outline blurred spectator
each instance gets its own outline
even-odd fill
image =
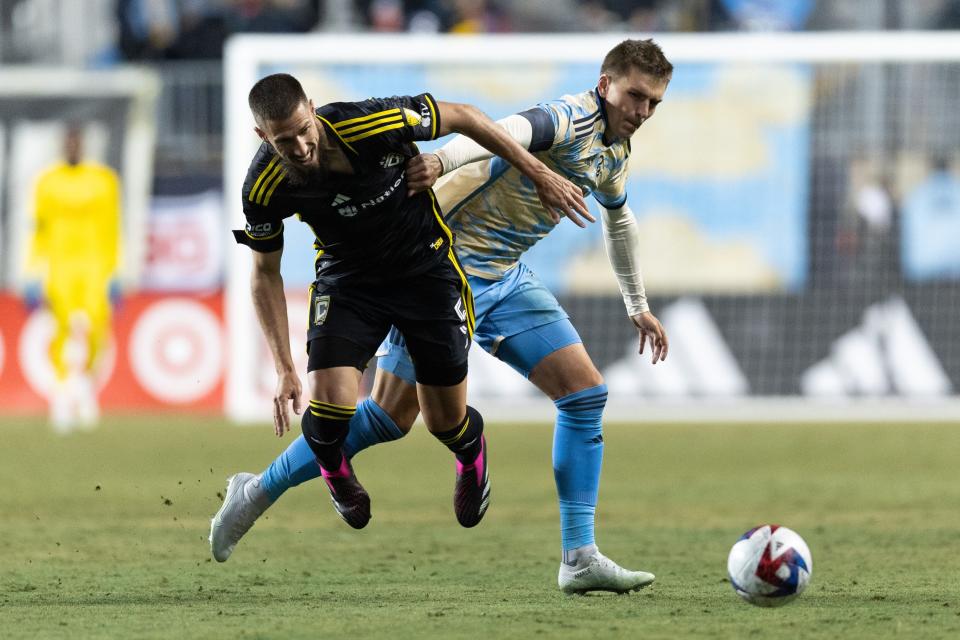
[[[739,29],[755,31],[789,31],[803,29],[814,7],[814,0],[722,0],[722,4]]]
[[[925,280],[945,278],[960,279],[960,195],[960,179],[950,171],[949,161],[945,158],[936,158],[933,163],[933,169],[927,178],[906,196],[903,209],[903,230],[901,242],[902,257],[905,274],[910,280]]]
[[[452,33],[462,34],[485,33],[495,33],[511,31],[508,15],[497,7],[486,0],[452,0],[452,24],[448,30]]]
[[[180,10],[178,0],[117,0],[117,17],[119,29],[119,48],[124,58],[134,60],[154,60],[167,58],[174,43],[179,35]]]
[[[223,44],[229,34],[243,32],[281,33],[310,31],[316,27],[320,19],[319,3],[315,0],[117,0],[117,16],[119,27],[119,47],[125,59],[140,60],[181,59],[217,59],[222,57]]]
[[[960,29],[960,0],[946,0],[939,12],[932,17],[932,28],[937,29],[953,30]]]
[[[312,31],[321,19],[318,0],[226,0],[229,32],[295,33]]]
[[[77,426],[93,426],[99,418],[94,376],[110,336],[111,306],[118,290],[114,285],[119,253],[120,233],[120,185],[116,173],[107,166],[84,159],[82,129],[73,125],[67,129],[64,141],[64,159],[40,175],[36,185],[34,226],[28,268],[32,281],[26,288],[25,302],[31,307],[43,304],[48,307],[56,323],[50,347],[50,356],[56,378],[56,385],[50,396],[51,423],[58,432],[66,432]],[[85,344],[85,349],[77,353],[77,344]]]

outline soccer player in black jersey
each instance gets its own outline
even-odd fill
[[[370,500],[341,450],[356,403],[361,373],[392,325],[403,333],[415,366],[420,408],[428,430],[455,454],[457,471],[454,502],[457,519],[465,527],[475,526],[486,512],[490,489],[482,416],[466,403],[467,354],[474,328],[473,300],[467,280],[453,250],[454,239],[430,189],[414,194],[406,185],[405,164],[419,153],[413,141],[434,139],[455,132],[466,135],[517,167],[534,185],[543,204],[558,219],[563,214],[581,225],[580,216],[592,221],[579,188],[546,167],[474,106],[436,101],[430,94],[327,104],[316,109],[294,77],[276,73],[259,80],[250,91],[249,103],[262,144],[251,164],[242,192],[247,229],[234,232],[236,239],[254,250],[251,286],[254,306],[279,374],[272,412],[277,436],[289,429],[289,402],[299,414],[301,386],[290,352],[285,296],[280,272],[284,219],[296,214],[316,235],[316,279],[310,290],[307,379],[310,401],[302,419],[303,435],[315,454],[338,514],[353,528],[364,528],[370,517]],[[232,478],[227,492],[245,489]]]

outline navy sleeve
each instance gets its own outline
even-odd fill
[[[556,131],[553,120],[545,110],[539,107],[534,107],[518,114],[526,119],[531,123],[532,129],[531,144],[530,142],[529,151],[534,152],[550,149],[553,144]]]

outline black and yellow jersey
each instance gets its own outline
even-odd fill
[[[340,145],[355,173],[328,173],[316,182],[298,183],[290,179],[276,151],[267,143],[262,144],[251,163],[242,190],[246,229],[233,231],[237,241],[257,251],[268,252],[283,248],[283,220],[296,214],[315,234],[317,280],[333,283],[341,280],[388,279],[411,276],[426,270],[446,256],[453,241],[431,190],[407,197],[405,161],[419,153],[414,141],[435,139],[440,129],[438,108],[431,94],[328,104],[316,109],[316,117],[329,139]]]

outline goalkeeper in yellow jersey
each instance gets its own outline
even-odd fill
[[[82,129],[71,125],[65,134],[64,159],[42,173],[36,184],[33,234],[28,269],[31,280],[26,289],[27,306],[47,305],[55,320],[55,330],[50,346],[50,355],[57,382],[50,396],[52,425],[59,431],[68,431],[76,425],[94,425],[99,417],[94,378],[98,362],[110,333],[112,285],[118,262],[120,234],[120,185],[116,173],[105,165],[83,159]],[[83,340],[72,339],[82,334]]]

